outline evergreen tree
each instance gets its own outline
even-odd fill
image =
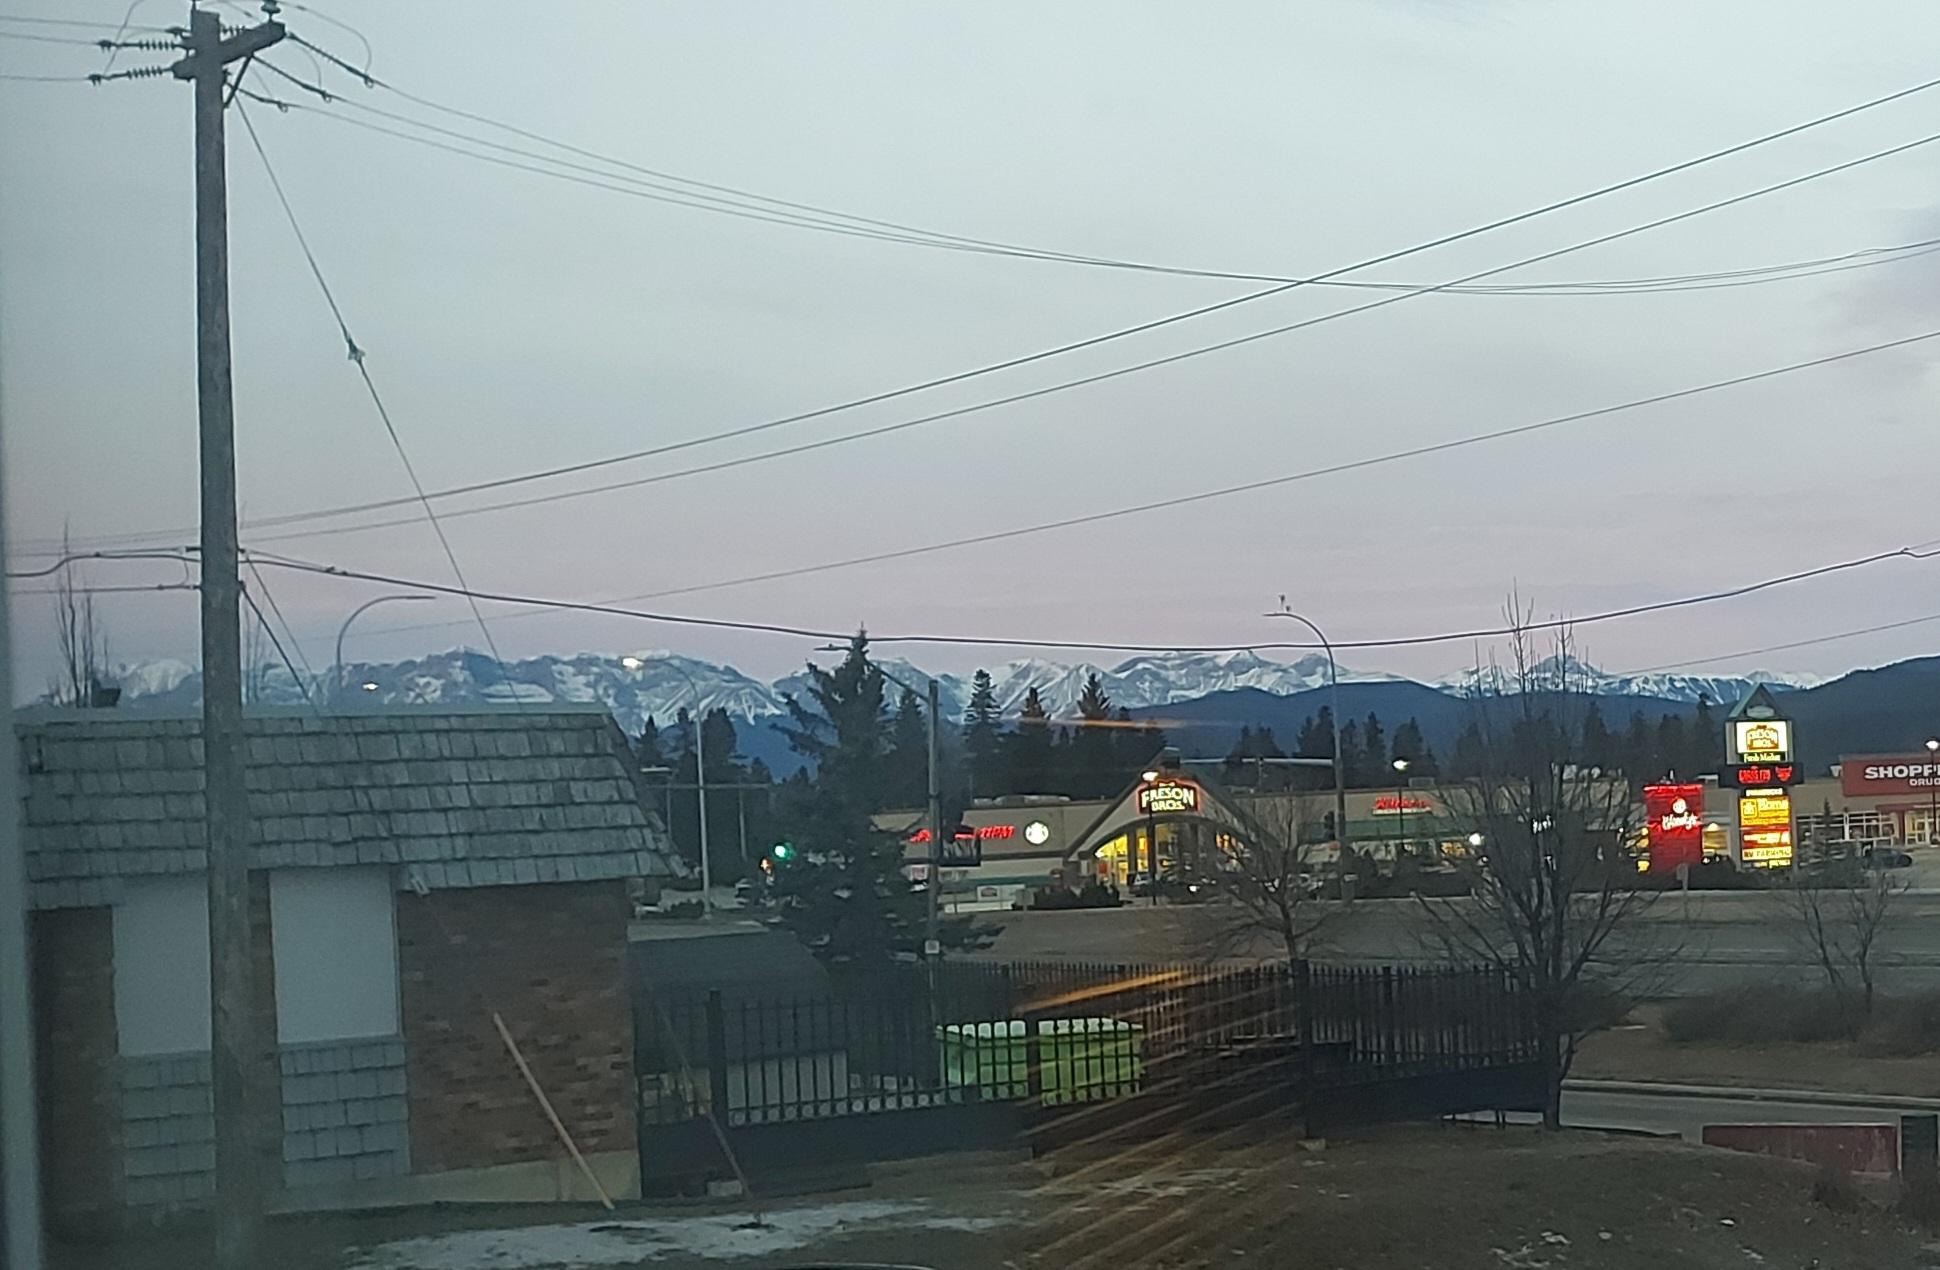
[[[666,765],[659,729],[654,718],[650,715],[645,721],[641,733],[633,739],[632,749],[637,765],[641,768],[661,767]]]
[[[1252,784],[1254,767],[1252,760],[1256,757],[1257,743],[1253,730],[1250,725],[1243,725],[1222,765],[1229,784],[1239,784],[1242,780]]]
[[[775,884],[782,922],[819,956],[843,963],[878,964],[920,946],[924,901],[906,879],[900,836],[875,829],[871,816],[881,809],[885,786],[884,679],[869,659],[866,632],[857,632],[841,664],[831,671],[810,662],[808,692],[814,708],[789,697],[789,721],[782,729],[794,749],[816,766],[812,783],[793,791],[784,808],[784,829],[796,850],[776,871]]]
[[[1423,736],[1417,718],[1411,717],[1395,730],[1392,746],[1393,758],[1408,760],[1409,765],[1407,772],[1410,777],[1432,777],[1438,775],[1438,766],[1431,748]]]
[[[1077,798],[1102,797],[1117,792],[1125,780],[1116,762],[1116,749],[1111,725],[1112,704],[1096,672],[1088,676],[1077,703],[1080,719],[1068,750],[1069,792]]]
[[[1306,719],[1296,736],[1294,754],[1299,757],[1331,760],[1334,754],[1332,729],[1333,717],[1330,707],[1322,707],[1318,713]],[[1327,768],[1303,766],[1292,770],[1292,784],[1296,789],[1313,790],[1333,787],[1332,772]]]
[[[1367,768],[1365,752],[1362,747],[1359,724],[1350,719],[1341,727],[1340,740],[1342,759],[1345,769],[1345,782],[1349,788],[1367,788],[1373,779]]]
[[[1686,732],[1683,720],[1679,716],[1666,712],[1660,717],[1654,749],[1650,780],[1658,780],[1673,776],[1680,780],[1686,779],[1690,774],[1682,765],[1687,757]]]
[[[1448,775],[1455,780],[1473,779],[1484,771],[1487,760],[1487,746],[1478,724],[1474,718],[1470,718],[1463,730],[1458,736],[1451,756]]]
[[[1127,708],[1121,707],[1116,713],[1113,732],[1116,755],[1117,779],[1113,792],[1135,778],[1154,761],[1166,743],[1165,733],[1156,724],[1148,723],[1142,725],[1135,722]]]
[[[1004,764],[1008,774],[1007,793],[1044,793],[1052,780],[1054,755],[1047,714],[1036,687],[1028,688],[1015,729],[1004,737]]]
[[[1722,762],[1722,728],[1714,715],[1708,695],[1701,694],[1695,711],[1686,728],[1684,769],[1693,780],[1702,773],[1715,773]]]
[[[905,688],[900,695],[896,713],[890,725],[887,746],[887,801],[894,807],[922,807],[926,802],[928,783],[928,738],[923,705],[912,690]]]
[[[1605,769],[1621,766],[1617,759],[1617,739],[1609,730],[1597,701],[1593,696],[1588,702],[1581,723],[1581,752],[1586,760],[1594,766]]]
[[[999,754],[999,714],[991,678],[986,670],[978,669],[974,675],[971,695],[966,709],[963,734],[963,745],[969,793],[972,797],[989,796],[999,792],[1000,779]]]
[[[1383,728],[1376,714],[1370,711],[1361,727],[1362,762],[1371,783],[1378,784],[1392,780],[1394,776]]]
[[[1631,786],[1637,788],[1656,779],[1659,774],[1654,769],[1654,740],[1645,717],[1641,711],[1633,711],[1619,747],[1620,764]]]

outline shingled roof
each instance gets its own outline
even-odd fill
[[[247,719],[246,777],[258,869],[395,864],[401,886],[458,887],[666,875],[681,870],[662,824],[643,799],[623,734],[604,710],[549,709],[344,715],[280,714]],[[18,716],[27,861],[37,908],[113,903],[120,878],[200,872],[206,868],[202,757],[199,720],[97,712],[46,712]]]

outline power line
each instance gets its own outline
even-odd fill
[[[1205,502],[1467,447],[1678,400],[1920,343],[1940,337],[1939,328],[1920,334],[1598,408],[1251,481],[1100,511],[930,543],[620,597],[615,602],[652,600],[835,571],[1052,532]]]
[[[1717,602],[1894,560],[1924,560],[1940,555],[1940,551],[1902,547],[1719,590],[1569,618],[1558,618],[1512,626],[1445,632],[1431,635],[1332,641],[1334,649],[1368,649],[1418,646],[1499,637],[1522,631],[1577,627]],[[632,609],[609,604],[481,590],[284,557],[262,556],[263,565],[313,574],[462,596],[474,603],[481,601],[630,618],[662,624],[776,634],[821,640],[847,640],[852,634],[789,624],[709,618]],[[1161,645],[923,633],[882,635],[871,633],[871,643],[1011,647],[1084,651],[1165,653],[1170,652],[1208,653],[1272,650],[1308,650],[1321,647],[1317,642],[1265,641],[1218,645]]]
[[[164,34],[182,33],[183,28],[178,27],[118,25],[114,23],[9,14],[0,14],[0,23],[11,23],[36,26],[44,26],[113,31],[117,39],[128,31],[133,30]]]
[[[764,462],[891,434],[1136,373],[1395,304],[1441,289],[1432,285],[1262,331],[1026,391],[832,437],[643,477],[455,510],[449,516],[466,516],[545,504],[640,487]],[[1940,133],[1640,224],[1471,274],[1455,281],[1466,282],[1552,259],[1738,204],[1940,141]],[[424,496],[430,499],[442,499],[687,449],[710,441],[767,429],[813,417],[825,411],[787,417],[711,436],[667,444],[633,454],[447,488]],[[264,518],[251,523],[251,528],[282,526],[411,504],[412,498],[394,498]],[[263,537],[260,541],[279,541],[391,527],[415,522],[390,520],[367,525],[352,525]]]
[[[200,586],[191,582],[169,582],[171,583],[92,585],[73,588],[72,593],[90,595],[113,594],[152,593],[176,591],[198,591]],[[13,597],[35,596],[59,596],[67,593],[58,588],[16,588],[8,592]]]
[[[1315,285],[1328,281],[1327,277],[1296,279],[1279,275],[1171,266],[1037,248],[984,238],[940,232],[907,223],[853,214],[824,206],[774,197],[739,187],[694,179],[572,144],[474,112],[455,108],[407,91],[349,64],[294,32],[290,38],[356,78],[366,87],[382,89],[417,105],[604,164],[652,178],[794,211],[835,218],[896,233],[903,240],[934,246],[953,244],[982,248],[1013,256],[1065,263],[1221,279]],[[492,143],[370,107],[345,95],[333,99],[394,119],[487,145]],[[1934,85],[1928,84],[1907,91],[1916,92]],[[1894,99],[1888,97],[1859,109]],[[306,84],[307,90],[322,91]]]
[[[425,497],[424,488],[388,410],[370,374],[363,353],[352,336],[338,304],[307,241],[300,224],[245,108],[238,102],[237,111],[321,293],[337,323],[351,361],[355,365],[375,409],[424,510],[425,516],[436,536],[459,587],[469,589],[462,567],[429,499]],[[494,637],[475,599],[468,602],[503,682],[511,689],[515,705],[521,702],[506,670]]]
[[[1306,278],[1270,273],[1227,271],[1146,264],[987,244],[980,240],[922,237],[857,228],[850,225],[781,213],[635,178],[629,178],[423,122],[336,94],[264,60],[260,63],[299,88],[327,102],[344,104],[406,125],[599,178],[587,180],[566,177],[561,171],[513,162],[343,116],[336,112],[259,94],[251,98],[281,110],[311,114],[458,155],[613,192],[760,221],[877,240],[1009,258],[1101,266],[1177,276],[1335,288],[1387,291],[1420,290],[1424,284],[1339,278]],[[1817,274],[1808,267],[1849,260],[1863,253],[1749,270],[1719,271],[1655,278],[1594,280],[1470,287],[1443,284],[1438,290],[1460,295],[1562,297],[1698,290],[1757,285]],[[1854,261],[1849,267],[1871,267],[1891,260]],[[1778,277],[1751,276],[1791,270]]]
[[[1622,675],[1636,675],[1678,669],[1826,644],[1852,638],[1940,621],[1940,612],[1918,617],[1842,631],[1827,635],[1700,658],[1617,672]]]
[[[1726,157],[1940,85],[1934,80],[1865,103],[1629,179],[1323,273],[1315,278],[1282,284],[1095,336],[895,389],[883,391],[833,405],[655,447],[435,491],[427,496],[439,499],[592,470],[757,433],[1030,364],[1214,313],[1304,286],[1487,233]],[[1231,340],[1118,372],[1127,373],[1233,346]],[[330,510],[332,516],[402,505],[410,500],[379,500]],[[1097,381],[1099,377],[1087,377],[1039,391],[1036,396]],[[1264,338],[1298,328],[1297,324],[1246,338]],[[1553,257],[1558,252],[1518,262],[1517,267]],[[1877,153],[1855,163],[1886,157],[1897,150]],[[1489,275],[1485,272],[1453,281],[1458,284]],[[1364,305],[1319,320],[1366,310]],[[1812,180],[1843,168],[1836,167],[1813,174]],[[1430,293],[1421,289],[1387,301]],[[292,523],[286,516],[266,523]],[[1610,239],[1606,238],[1578,245],[1577,249]],[[1757,192],[1768,193],[1785,186],[1779,185]],[[999,399],[1002,405],[1022,397]]]

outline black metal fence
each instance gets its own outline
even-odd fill
[[[1539,1053],[1530,1013],[1511,981],[1494,969],[1334,967],[1302,963],[1243,968],[1051,963],[953,964],[833,981],[825,994],[778,997],[751,992],[641,1001],[637,1061],[643,1126],[676,1124],[710,1114],[728,1128],[990,1103],[1049,1110],[1152,1094],[1196,1101],[1270,1093],[1278,1105],[1293,1106],[1327,1088],[1528,1065]]]

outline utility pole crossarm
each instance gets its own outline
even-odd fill
[[[219,67],[252,55],[276,44],[286,37],[286,29],[278,22],[271,20],[260,25],[244,29],[216,41],[213,48],[215,65]],[[209,50],[199,37],[202,33],[195,24],[191,26],[191,53],[169,68],[176,78],[186,81],[193,80],[197,75]],[[212,15],[210,25],[216,25]]]

